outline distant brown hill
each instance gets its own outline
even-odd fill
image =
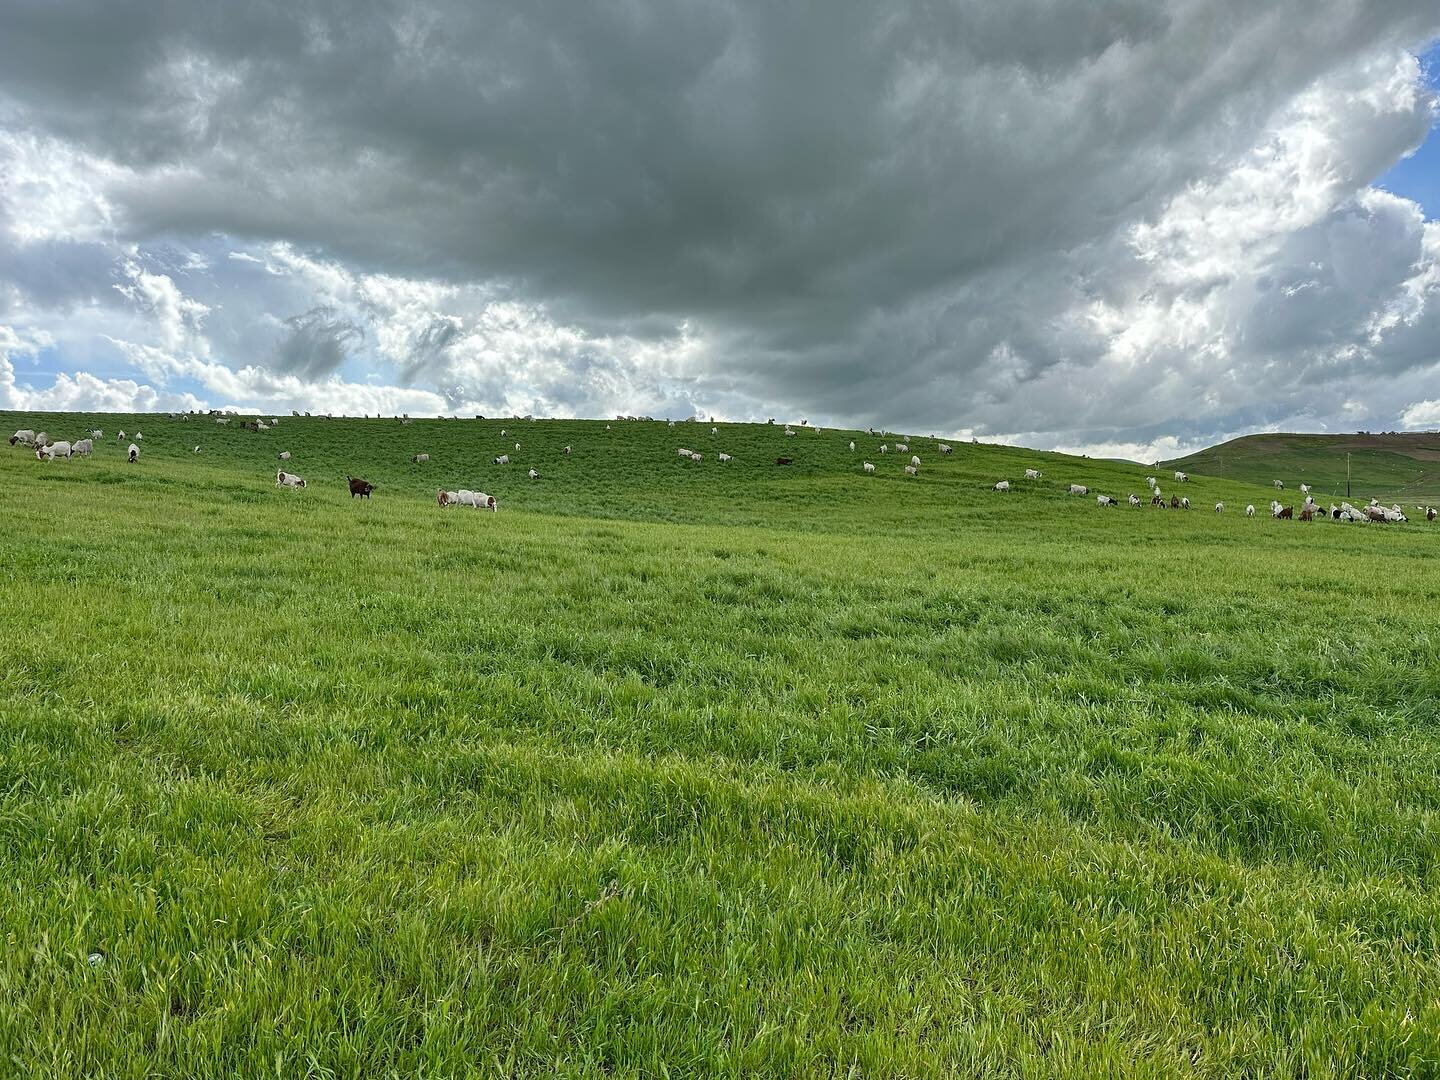
[[[1317,434],[1273,433],[1244,436],[1178,459],[1161,463],[1162,468],[1267,485],[1282,479],[1290,489],[1307,482],[1318,496],[1344,497],[1346,493],[1346,460],[1349,455],[1352,497],[1392,497],[1399,500],[1440,500],[1440,432],[1402,432],[1394,433]]]

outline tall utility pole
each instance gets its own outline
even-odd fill
[[[1346,491],[1347,499],[1351,497],[1350,452],[1347,452],[1346,458],[1347,466],[1347,470]]]

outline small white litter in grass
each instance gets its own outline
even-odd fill
[[[93,952],[88,955],[88,963],[92,966],[97,966],[102,965],[106,959],[104,952]]]

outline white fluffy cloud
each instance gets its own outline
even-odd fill
[[[200,401],[191,395],[164,392],[129,379],[101,379],[85,372],[57,375],[51,386],[40,389],[19,382],[14,368],[13,357],[31,356],[49,342],[21,337],[12,327],[0,325],[0,409],[28,412],[64,411],[125,412],[148,412],[192,409],[200,407]]]

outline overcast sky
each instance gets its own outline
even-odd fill
[[[198,406],[361,413],[711,416],[889,427],[1154,459],[1248,430],[1440,427],[1440,152],[1422,146],[1435,123],[1440,9],[1433,0],[1132,0],[754,3],[629,0],[423,3],[188,0],[0,0],[0,409],[169,409]]]

